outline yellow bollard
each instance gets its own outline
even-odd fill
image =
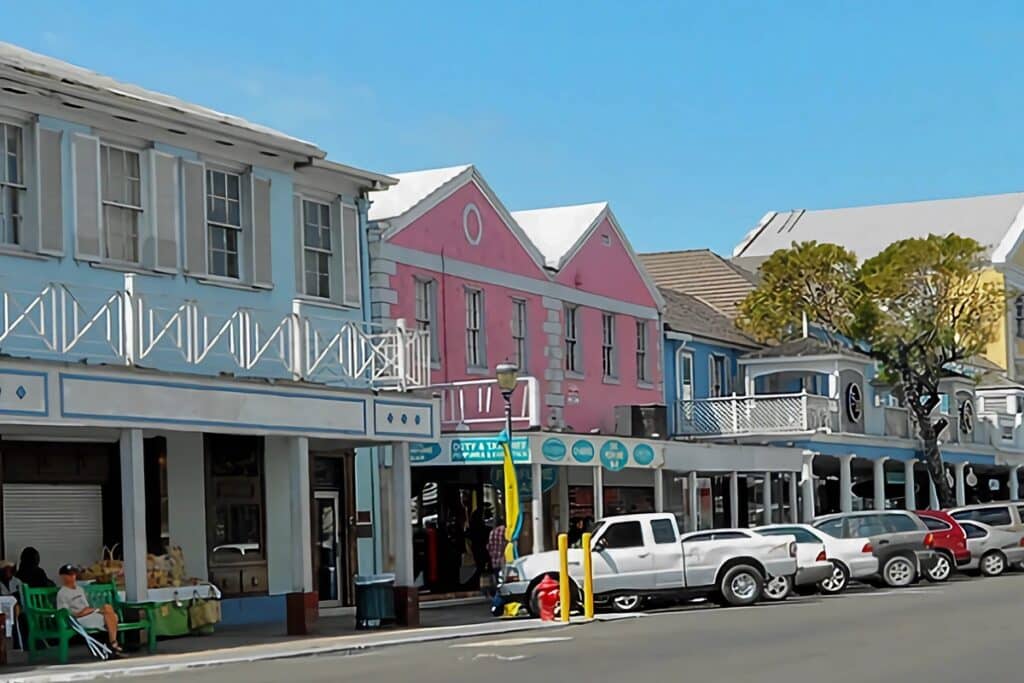
[[[558,547],[560,562],[559,595],[560,599],[561,622],[566,623],[570,621],[571,604],[570,589],[570,582],[568,566],[568,535],[563,533],[558,535]]]
[[[583,551],[584,589],[584,617],[589,620],[594,618],[594,598],[593,577],[591,543],[591,535],[589,532],[583,534],[581,543]]]

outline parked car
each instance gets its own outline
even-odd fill
[[[932,569],[938,558],[934,550],[934,536],[921,519],[911,512],[891,510],[887,511],[864,511],[826,515],[815,520],[814,527],[837,538],[869,538],[879,565],[878,580],[891,587],[903,587],[911,585],[922,575]]]
[[[815,586],[832,575],[833,565],[828,561],[824,544],[819,540],[809,540],[805,537],[802,542],[797,533],[763,533],[761,529],[722,529],[716,533],[716,541],[728,540],[722,536],[737,537],[741,534],[749,538],[756,535],[793,537],[797,543],[797,568],[794,575],[779,574],[768,577],[765,583],[763,594],[765,599],[773,601],[785,600],[795,589],[804,588],[808,586]]]
[[[798,562],[800,557],[800,549],[806,546],[815,547],[819,544],[823,544],[826,558],[833,565],[831,575],[817,583],[818,590],[823,594],[832,595],[843,592],[851,580],[865,580],[876,575],[878,571],[878,560],[874,554],[874,548],[868,538],[837,538],[808,524],[774,524],[755,528],[754,531],[764,535],[791,535],[795,537],[798,545]],[[800,571],[798,568],[797,589],[806,584],[800,580]]]
[[[960,523],[966,534],[970,556],[970,560],[964,566],[964,570],[978,570],[982,575],[990,577],[1001,575],[1009,566],[1024,562],[1024,539],[1019,532],[996,528],[980,522],[965,520]]]
[[[1003,502],[999,503],[987,503],[956,507],[948,510],[949,515],[958,521],[976,521],[995,528],[1024,532],[1024,502]]]
[[[674,514],[651,513],[609,517],[597,522],[592,531],[592,554],[595,600],[620,611],[636,610],[647,596],[687,597],[713,597],[729,605],[751,605],[761,598],[765,581],[775,576],[793,576],[797,569],[797,544],[792,536],[768,537],[737,529],[702,531],[680,536]],[[545,576],[557,577],[560,571],[558,551],[523,556],[507,566],[499,592],[505,600],[524,603],[532,614],[538,613],[536,588]],[[569,550],[569,565],[575,603],[578,599],[583,579],[582,550],[575,548]]]
[[[934,545],[937,555],[936,564],[925,574],[928,580],[934,582],[942,582],[947,580],[952,574],[954,570],[962,567],[970,562],[971,554],[968,548],[966,534],[957,521],[946,512],[933,510],[921,510],[916,513],[931,531],[934,537]]]

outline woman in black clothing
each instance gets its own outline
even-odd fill
[[[45,572],[40,566],[40,553],[33,547],[26,547],[21,554],[16,576],[23,584],[33,588],[53,587],[55,585],[47,576]]]

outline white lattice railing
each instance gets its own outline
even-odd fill
[[[804,393],[794,394],[739,396],[677,401],[676,432],[683,435],[729,435],[809,431],[821,429],[835,430],[838,420],[835,401],[826,397]]]
[[[0,353],[24,357],[146,366],[167,369],[238,373],[251,376],[280,377],[330,384],[368,385],[375,388],[404,390],[429,385],[429,332],[407,329],[400,320],[396,326],[305,316],[297,305],[290,311],[273,311],[244,307],[205,306],[200,300],[174,300],[166,296],[137,293],[132,275],[126,275],[124,289],[110,290],[52,282],[36,290],[16,290],[0,282]]]
[[[441,426],[443,431],[464,431],[477,430],[500,431],[505,425],[505,403],[495,379],[457,381],[432,387],[441,394],[442,415]],[[539,383],[535,377],[519,377],[516,388],[511,397],[512,420],[514,429],[527,429],[540,426]]]

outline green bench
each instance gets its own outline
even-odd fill
[[[43,649],[49,647],[48,641],[53,640],[57,643],[56,651],[59,663],[68,663],[69,640],[79,634],[72,628],[69,619],[70,613],[65,609],[56,609],[56,596],[59,588],[31,588],[23,585],[21,605],[28,623],[27,644],[30,663],[37,661]],[[154,621],[154,605],[150,603],[130,603],[120,600],[115,583],[100,584],[81,584],[90,605],[98,607],[104,604],[112,605],[119,618],[118,634],[129,631],[146,631],[148,650],[152,654],[156,649],[156,632],[151,626]],[[101,633],[99,641],[105,644],[107,640],[105,629],[87,628],[87,633]],[[140,616],[134,621],[127,621],[126,610],[136,610]]]

